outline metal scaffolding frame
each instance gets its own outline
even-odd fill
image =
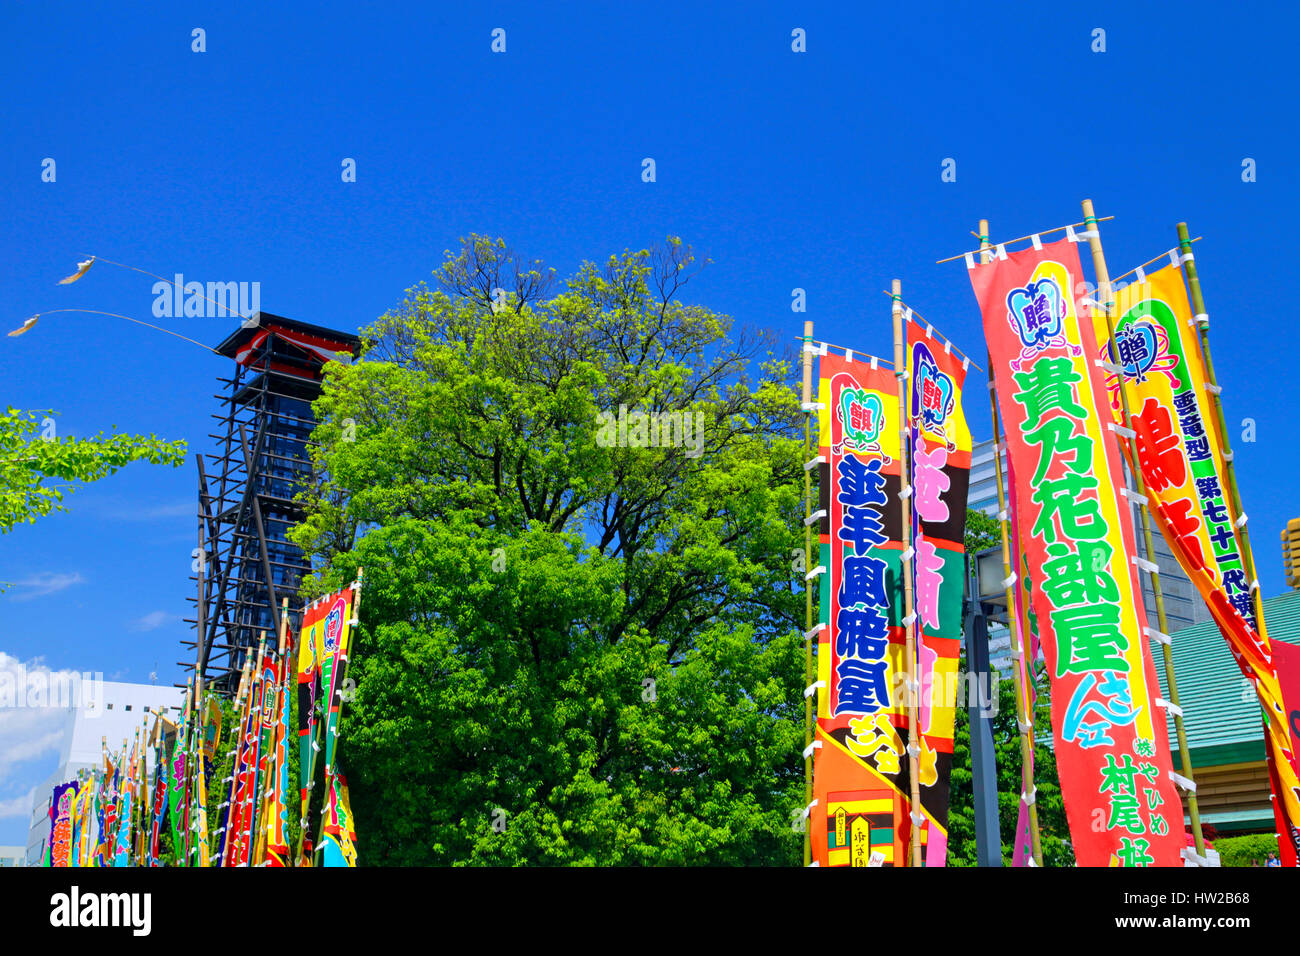
[[[355,354],[360,344],[356,336],[259,312],[217,348],[236,361],[233,378],[221,378],[220,413],[214,413],[216,452],[195,455],[198,474],[198,545],[192,578],[195,582],[194,616],[186,620],[194,627],[195,638],[180,643],[194,652],[193,660],[179,664],[204,676],[204,687],[232,697],[244,663],[263,633],[278,634],[281,597],[291,597],[290,629],[298,628],[298,590],[302,577],[312,570],[309,559],[285,537],[288,529],[304,517],[303,506],[292,499],[315,480],[310,455],[310,434],[315,422],[310,403],[320,394],[324,348]]]

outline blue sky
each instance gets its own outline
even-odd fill
[[[151,319],[153,279],[100,265],[73,287],[55,285],[86,253],[193,280],[260,282],[263,309],[327,326],[360,329],[436,268],[443,251],[468,232],[498,234],[567,275],[581,262],[679,234],[713,261],[686,295],[741,322],[799,333],[790,290],[804,287],[819,338],[889,355],[888,280],[902,278],[905,298],[961,347],[982,354],[978,314],[963,264],[934,261],[973,247],[970,231],[986,216],[996,240],[1079,220],[1082,197],[1096,200],[1110,269],[1116,275],[1170,247],[1180,218],[1206,237],[1197,250],[1229,420],[1255,419],[1257,442],[1233,440],[1266,596],[1282,590],[1277,534],[1298,513],[1293,382],[1296,180],[1294,12],[1203,4],[875,4],[851,14],[827,4],[482,4],[318,4],[303,8],[131,5],[6,3],[0,9],[5,110],[0,295],[7,330],[36,311],[81,306]],[[177,470],[135,465],[70,497],[71,511],[0,537],[0,580],[18,584],[0,597],[0,654],[126,681],[176,680],[195,531],[196,472],[192,461]],[[119,429],[187,440],[192,451],[209,450],[216,380],[229,363],[187,343],[111,318],[54,314],[21,339],[0,338],[0,401],[22,408],[55,408],[63,434]],[[53,754],[5,765],[0,742],[0,802],[49,773]],[[170,328],[214,345],[233,327],[229,319],[170,319]],[[981,390],[972,390],[968,413],[977,438],[990,431]],[[20,842],[26,822],[0,816],[0,843]],[[1241,182],[1243,158],[1257,160],[1258,182]],[[793,28],[807,30],[807,53],[791,52]],[[656,160],[657,183],[641,182],[642,158]],[[357,160],[357,182],[340,181],[343,158]],[[956,159],[957,182],[940,182],[942,160]],[[492,54],[490,32],[506,29],[506,53]],[[206,30],[207,53],[191,52],[193,28]],[[41,182],[43,158],[57,161],[57,182]],[[1106,29],[1106,53],[1090,51],[1096,27]]]

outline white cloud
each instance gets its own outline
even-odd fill
[[[13,601],[25,601],[58,593],[76,585],[81,584],[84,580],[80,574],[75,572],[71,573],[42,572],[12,583],[12,587],[17,590],[12,595]]]
[[[149,613],[131,622],[129,626],[130,630],[136,632],[145,632],[155,630],[175,620],[175,616],[161,610],[157,610]]]
[[[43,665],[38,659],[25,662],[0,651],[0,686],[7,687],[7,692],[0,701],[0,784],[15,776],[21,765],[52,756],[57,760],[71,725],[70,707],[28,706],[30,696],[27,689],[39,684],[51,685],[58,681],[71,679],[75,673],[70,671],[55,671]]]
[[[0,819],[20,817],[28,817],[32,812],[35,795],[34,787],[23,793],[9,799],[0,799]]]
[[[197,500],[190,498],[180,499],[160,504],[146,504],[123,497],[110,495],[96,498],[83,497],[81,507],[94,513],[99,517],[106,520],[131,522],[154,521],[184,517],[194,519],[198,512]]]

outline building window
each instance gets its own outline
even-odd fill
[[[113,709],[113,705],[111,702],[106,704],[106,708],[107,710],[111,710]]]

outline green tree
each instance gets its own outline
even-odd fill
[[[362,864],[798,864],[802,836],[795,828],[802,802],[802,576],[794,573],[791,554],[802,545],[802,423],[789,354],[775,355],[764,337],[735,332],[731,319],[679,298],[698,265],[681,240],[587,264],[558,288],[552,271],[514,255],[502,241],[474,236],[447,256],[433,291],[422,284],[365,333],[362,360],[329,368],[318,402],[314,455],[323,480],[306,498],[309,514],[292,535],[323,568],[307,590],[337,587],[365,568],[362,620],[350,666],[358,691],[347,709],[340,761],[349,774]],[[669,441],[649,441],[635,414],[675,415]]]
[[[978,552],[987,548],[1000,545],[1001,541],[999,521],[981,511],[967,509],[967,516],[964,539],[966,553],[973,556]]]
[[[1265,866],[1269,853],[1280,854],[1277,833],[1259,833],[1246,835],[1229,837],[1219,837],[1213,841],[1215,849],[1219,852],[1221,865],[1225,867],[1238,867]]]
[[[48,413],[23,411],[10,407],[0,417],[0,533],[7,533],[20,523],[30,523],[55,511],[65,511],[64,496],[81,483],[92,482],[108,476],[133,461],[144,460],[154,464],[182,465],[185,454],[185,442],[165,442],[152,435],[146,437],[114,433],[86,438],[56,437]]]

